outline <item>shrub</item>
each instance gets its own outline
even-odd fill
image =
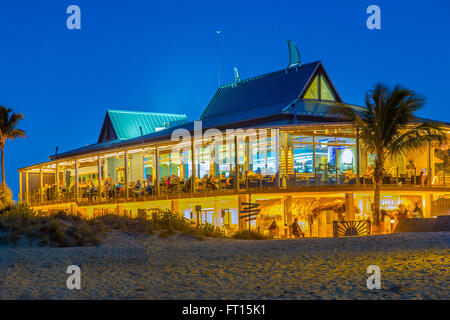
[[[75,226],[75,232],[78,236],[77,241],[77,245],[82,246],[87,246],[96,245],[101,243],[101,238],[99,232],[94,228],[92,226],[85,223],[82,223]]]
[[[233,235],[232,237],[236,239],[247,240],[265,240],[270,239],[270,238],[259,233],[250,230],[247,230],[243,231],[239,231],[234,234]]]
[[[45,224],[40,227],[38,236],[41,240],[42,244],[53,246],[58,246],[65,247],[69,245],[65,234],[65,230],[66,226],[59,220],[53,219],[49,219],[49,221]]]
[[[188,219],[179,213],[173,213],[169,210],[162,210],[154,209],[151,213],[151,222],[155,230],[160,230],[164,229],[171,228],[176,231],[187,231],[191,226]]]
[[[161,238],[169,237],[177,232],[202,240],[206,237],[225,237],[224,232],[210,224],[197,225],[180,214],[174,214],[169,210],[152,209],[149,220],[142,216],[135,218],[110,214],[90,219],[85,219],[78,215],[74,215],[61,211],[47,215],[42,212],[34,212],[28,207],[21,205],[16,205],[11,207],[0,209],[0,231],[4,233],[2,237],[2,243],[16,243],[22,236],[27,238],[31,244],[35,240],[39,240],[40,245],[67,247],[68,246],[87,246],[99,244],[106,233],[115,230],[126,233],[152,235],[157,230]]]
[[[0,184],[0,209],[6,209],[12,206],[13,206],[14,203],[12,199],[12,193],[10,189],[5,185]]]

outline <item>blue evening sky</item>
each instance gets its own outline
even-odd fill
[[[346,103],[363,104],[365,92],[379,81],[391,86],[397,83],[413,89],[427,98],[427,105],[418,115],[450,122],[449,100],[450,88],[450,5],[448,1],[431,0],[425,1],[300,1],[177,1],[49,0],[33,1],[13,0],[0,0],[0,103],[24,114],[26,119],[19,125],[29,137],[6,143],[6,178],[17,199],[18,185],[18,168],[47,160],[58,145],[61,152],[96,142],[107,108],[164,112],[186,113],[191,120],[197,119],[217,88],[217,49],[216,28],[222,29],[221,44],[222,84],[233,80],[233,66],[237,66],[242,79],[284,68],[288,62],[286,39],[292,39],[299,48],[303,63],[321,60],[342,97]],[[66,25],[66,7],[76,3],[81,9],[81,30],[67,30]],[[381,30],[368,30],[366,26],[366,9],[371,3],[381,7]]]

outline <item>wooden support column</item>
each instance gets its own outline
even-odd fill
[[[192,193],[195,193],[196,189],[196,170],[195,151],[195,139],[196,138],[192,137],[191,148],[191,157],[192,165],[191,188]]]
[[[334,151],[335,157],[335,184],[338,185],[338,168],[337,163],[338,165],[337,147],[337,138],[335,134],[335,144],[334,149],[335,147]]]
[[[29,203],[29,176],[28,171],[25,171],[25,201],[28,205]]]
[[[159,178],[160,180],[159,173],[159,150],[157,146],[155,148],[155,192],[156,196],[158,196],[160,195],[160,191]]]
[[[276,167],[276,187],[279,188],[280,188],[280,161],[279,134],[279,129],[275,129],[275,143]]]
[[[40,178],[40,201],[43,202],[43,198],[44,194],[43,189],[43,167],[40,168],[40,174],[39,172]]]
[[[426,193],[423,195],[424,203],[424,208],[422,208],[422,211],[424,215],[423,217],[426,218],[431,218],[431,214],[432,214],[431,210],[431,206],[433,199],[433,193],[429,192],[431,193]]]
[[[171,210],[173,214],[181,212],[179,210],[179,200],[177,199],[173,199],[175,200],[171,200]]]
[[[124,154],[124,159],[125,177],[125,197],[126,199],[128,198],[129,176],[129,170],[128,155],[128,151],[125,151]]]
[[[427,186],[431,187],[432,183],[433,175],[432,177],[431,166],[431,145],[429,142],[428,146],[428,150],[427,165]]]
[[[248,172],[250,169],[250,162],[251,164],[250,157],[251,153],[250,152],[250,141],[249,137],[246,137],[245,140],[245,144],[244,151],[245,155],[244,157],[245,169],[244,167],[245,172]]]
[[[315,162],[316,156],[316,150],[315,137],[315,133],[313,136],[313,165],[314,183],[316,185],[318,185],[317,177],[316,166],[316,160]]]
[[[79,167],[78,160],[75,160],[75,177],[76,181],[75,182],[75,200],[78,201],[79,197]]]
[[[360,184],[360,146],[359,131],[357,127],[356,130],[356,186],[359,186]]]
[[[355,219],[355,211],[354,198],[354,194],[352,193],[346,193],[345,196],[345,220],[348,221],[354,221]]]
[[[288,187],[289,175],[288,176],[289,160],[289,146],[288,137],[288,133],[286,130],[284,133],[284,142],[285,156],[283,160],[284,164],[283,164],[285,172],[285,181],[286,187]]]
[[[210,176],[215,177],[219,176],[218,175],[216,172],[216,147],[215,143],[211,143],[209,146],[210,153],[209,151],[210,157]]]
[[[214,223],[215,226],[222,227],[221,222],[219,218],[220,212],[217,200],[214,200],[214,215],[213,219]]]
[[[98,197],[99,201],[101,199],[102,191],[102,178],[101,161],[101,157],[102,156],[98,155],[98,162],[97,160],[98,168],[98,186],[97,191],[98,189]]]
[[[287,237],[291,237],[291,232],[292,232],[291,228],[292,222],[293,224],[292,207],[293,207],[292,202],[292,196],[286,196],[283,200],[284,209],[285,217],[284,222],[285,220],[285,236]]]
[[[55,165],[55,185],[56,183],[55,194],[57,200],[59,197],[59,166],[57,162]]]
[[[239,189],[239,167],[238,146],[238,137],[239,136],[235,135],[234,143],[235,153],[235,192],[237,193]]]
[[[183,148],[179,153],[179,177],[180,181],[183,180],[185,180],[185,170],[184,155]]]
[[[22,181],[22,172],[19,172],[19,198],[18,196],[19,203],[22,203],[23,202],[23,198]]]

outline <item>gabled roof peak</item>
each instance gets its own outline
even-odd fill
[[[99,137],[98,142],[101,142],[115,140],[127,140],[158,131],[162,128],[167,128],[186,123],[188,122],[186,114],[163,113],[157,112],[127,111],[125,110],[114,110],[108,109],[106,113],[105,117]]]
[[[258,108],[284,103],[288,104],[295,99],[300,99],[302,95],[313,78],[318,72],[322,72],[328,78],[320,60],[314,62],[283,69],[250,78],[219,87],[211,100],[203,112],[200,118],[202,120],[226,114],[233,113],[239,114],[243,110]]]

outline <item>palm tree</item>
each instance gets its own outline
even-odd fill
[[[399,155],[403,156],[407,153],[419,153],[424,151],[430,143],[443,144],[446,140],[445,133],[439,124],[419,120],[414,113],[424,105],[424,100],[416,95],[413,91],[397,86],[392,90],[379,83],[373,90],[366,93],[365,108],[357,110],[341,104],[331,109],[332,113],[356,124],[358,130],[363,152],[375,154],[374,175],[375,188],[374,193],[374,204],[373,221],[375,225],[379,225],[380,199],[380,194],[383,175],[383,167],[388,157],[394,158]]]
[[[5,174],[4,159],[4,151],[5,145],[7,140],[13,140],[18,137],[25,137],[25,132],[20,129],[16,129],[18,122],[24,118],[23,114],[18,114],[14,113],[10,114],[13,110],[1,105],[0,106],[0,139],[1,161],[2,181],[2,185],[6,186]]]

